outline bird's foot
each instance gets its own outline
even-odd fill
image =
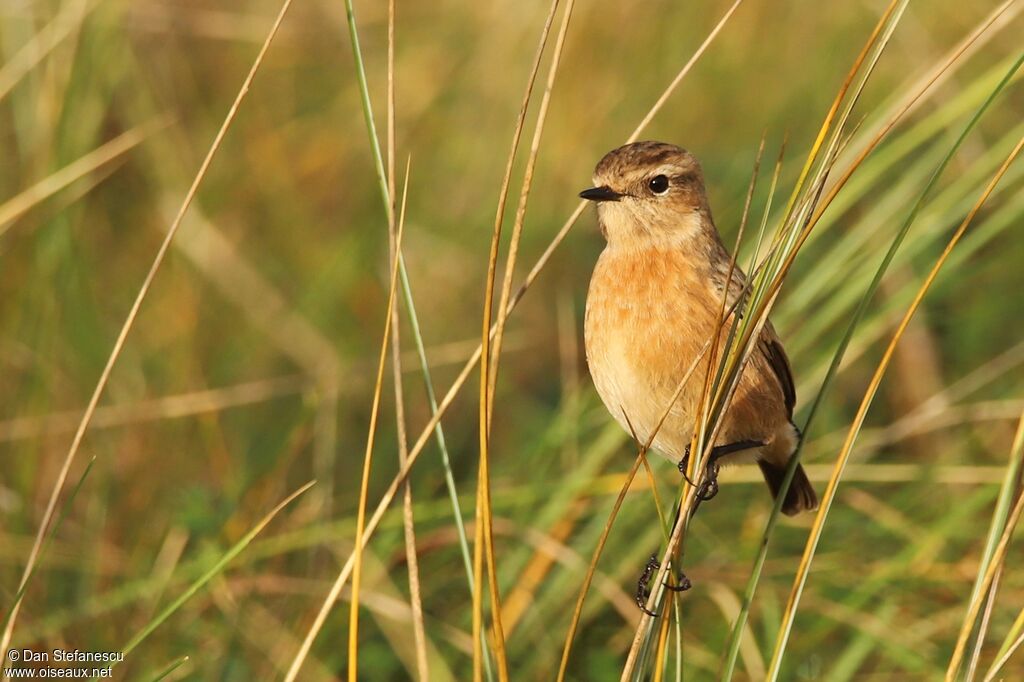
[[[708,501],[714,498],[719,492],[718,475],[721,467],[715,462],[710,462],[706,470],[705,476],[698,489],[696,494],[700,501]]]
[[[661,566],[656,554],[652,554],[649,558],[637,583],[636,602],[641,611],[652,617],[657,617],[659,614],[646,608],[646,602],[650,595],[650,583],[655,573]],[[674,592],[681,592],[689,590],[692,586],[692,581],[681,571],[677,584],[664,583],[663,586],[667,589]]]
[[[715,497],[720,489],[717,479],[720,468],[719,461],[722,457],[745,450],[762,447],[766,444],[762,441],[748,440],[743,440],[713,447],[709,454],[704,477],[699,485],[695,483],[687,476],[686,472],[690,455],[690,445],[686,446],[683,457],[676,466],[684,478],[690,485],[698,488],[697,493],[698,502],[707,501]]]
[[[646,602],[650,595],[649,585],[655,573],[660,567],[660,563],[657,559],[657,554],[652,554],[649,558],[638,581],[635,599],[638,606],[644,613],[652,617],[658,617],[657,613],[650,610],[646,607]]]

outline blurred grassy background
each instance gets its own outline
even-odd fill
[[[387,233],[360,109],[342,3],[300,2],[293,8],[141,311],[71,477],[94,455],[97,462],[26,596],[14,644],[114,650],[285,494],[314,476],[321,482],[211,585],[153,635],[119,673],[134,679],[188,653],[185,677],[232,680],[273,678],[286,668],[350,545],[387,285]],[[0,6],[0,74],[9,75],[46,30],[65,33],[53,51],[0,92],[0,206],[121,134],[141,140],[0,223],[0,601],[7,610],[62,457],[145,272],[279,5],[273,2],[10,1]],[[970,255],[943,276],[901,347],[825,533],[787,658],[787,679],[933,679],[943,670],[958,629],[1021,405],[1022,173],[1013,171],[975,229]],[[492,443],[495,525],[514,679],[551,679],[582,572],[633,450],[601,406],[587,378],[580,333],[587,281],[602,242],[588,211],[510,320]],[[487,247],[511,130],[546,3],[446,2],[398,4],[396,59],[398,159],[413,158],[404,251],[437,389],[443,392],[478,341]],[[788,134],[782,188],[788,187],[826,109],[882,6],[869,1],[824,5],[747,1],[644,136],[680,143],[702,159],[717,223],[731,245],[759,141],[766,130],[770,159]],[[523,273],[571,211],[598,158],[623,140],[725,10],[725,1],[623,3],[601,0],[577,6],[542,146],[521,251]],[[940,122],[835,219],[800,258],[774,317],[790,353],[803,400],[813,394],[842,326],[845,295],[854,297],[941,152],[946,111],[955,109],[1019,47],[1022,22],[1016,18],[949,80],[913,117]],[[948,235],[1017,134],[1024,94],[1015,86],[969,140],[894,267],[846,366],[804,456],[821,482],[889,330]],[[719,498],[703,509],[687,547],[687,572],[697,585],[684,600],[688,678],[712,678],[771,503],[754,471],[733,471]],[[412,474],[425,607],[435,679],[467,679],[469,602],[436,448],[430,445]],[[570,669],[576,680],[616,679],[638,613],[630,600],[636,577],[661,535],[649,493],[629,496],[601,563]],[[360,667],[364,679],[405,679],[413,675],[404,552],[397,510],[374,539],[367,559]],[[911,5],[859,108],[869,118],[991,11],[993,4],[931,0]],[[751,633],[762,652],[770,647],[810,519],[798,518],[779,528],[752,614]],[[476,474],[477,412],[472,389],[443,419],[464,509],[471,513]],[[383,126],[386,5],[360,1],[357,14],[379,126]],[[337,607],[302,677],[325,680],[345,669],[346,608]],[[397,470],[393,408],[387,397],[371,481],[371,505]],[[1010,563],[991,620],[996,646],[1024,598],[1024,576]],[[430,414],[407,333],[406,398],[410,433],[415,437]],[[656,462],[666,497],[678,480],[670,464]],[[969,393],[939,394],[967,376],[981,378]],[[743,674],[757,678],[758,654],[745,651]],[[859,233],[866,239],[843,257],[833,255]],[[1007,680],[1024,675],[1024,661],[1010,662]]]

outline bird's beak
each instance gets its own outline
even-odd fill
[[[584,199],[597,202],[610,201],[619,201],[623,195],[606,186],[588,188],[579,193],[579,196]]]

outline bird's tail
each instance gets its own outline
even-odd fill
[[[817,496],[802,466],[798,464],[791,484],[786,494],[782,508],[784,514],[791,516],[803,511],[812,511],[817,509],[818,501]],[[785,476],[786,466],[774,464],[764,459],[759,459],[758,464],[774,498],[778,497]]]

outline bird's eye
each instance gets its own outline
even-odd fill
[[[669,179],[664,174],[659,174],[650,179],[648,183],[648,186],[652,193],[659,195],[665,194],[667,192],[669,185]]]

